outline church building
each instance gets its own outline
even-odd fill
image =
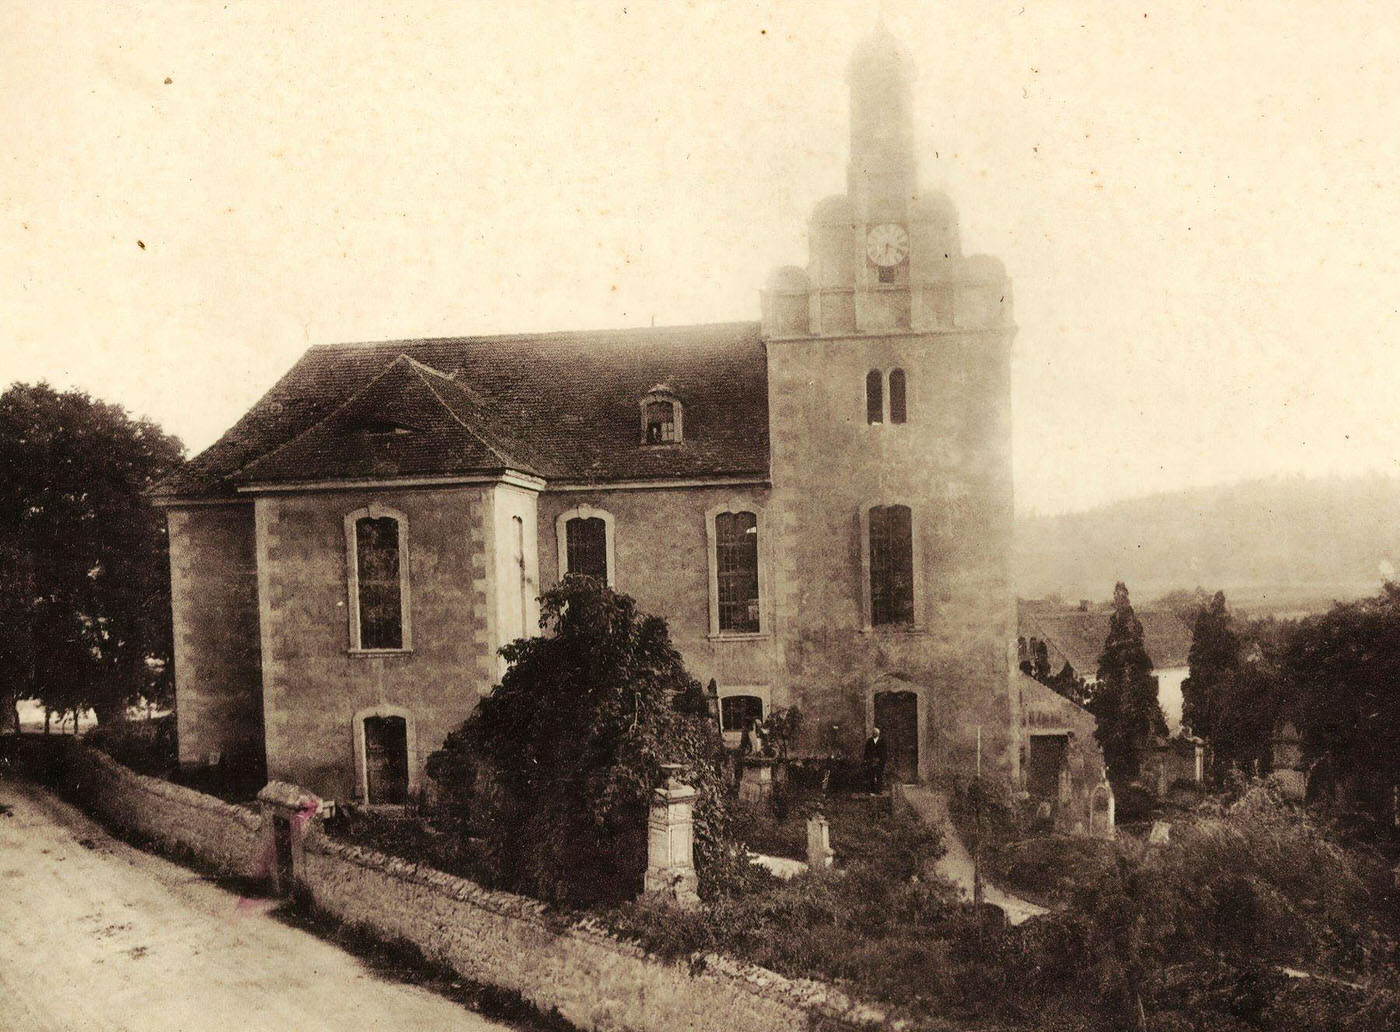
[[[313,346],[230,431],[156,490],[169,521],[180,761],[193,765],[237,757],[265,761],[267,773],[333,799],[398,804],[424,784],[423,763],[501,677],[500,646],[538,631],[538,596],[569,573],[598,576],[666,621],[693,677],[719,686],[722,724],[733,740],[750,719],[795,704],[805,716],[800,753],[858,752],[871,727],[882,727],[894,779],[933,781],[982,769],[1019,788],[1023,722],[1012,680],[1010,347],[1014,331],[1009,280],[996,259],[962,254],[957,215],[947,196],[918,189],[910,58],[883,27],[859,46],[849,66],[850,150],[846,193],[819,201],[809,219],[809,261],[771,274],[756,323]]]

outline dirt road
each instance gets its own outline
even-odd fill
[[[115,840],[85,816],[40,789],[0,777],[0,1028],[10,1032],[215,1032],[318,1032],[322,1030],[455,1030],[501,1032],[508,1029],[424,989],[382,980],[350,954],[268,915],[271,901],[243,901],[193,872]]]

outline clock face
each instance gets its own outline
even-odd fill
[[[901,263],[908,254],[909,242],[908,232],[903,226],[893,223],[883,223],[873,226],[869,231],[867,237],[867,255],[874,264],[881,267],[892,267]]]

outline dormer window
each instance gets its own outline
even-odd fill
[[[656,385],[641,400],[642,438],[644,444],[653,445],[675,443],[682,440],[682,406],[678,397],[664,385]]]

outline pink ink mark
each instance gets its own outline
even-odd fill
[[[304,803],[292,814],[289,822],[292,838],[300,837],[306,826],[320,811],[321,801],[315,797],[308,797]],[[255,868],[254,875],[257,879],[272,880],[276,868],[277,846],[275,839],[269,839],[262,850]],[[236,912],[255,908],[259,900],[240,896],[235,905]]]

